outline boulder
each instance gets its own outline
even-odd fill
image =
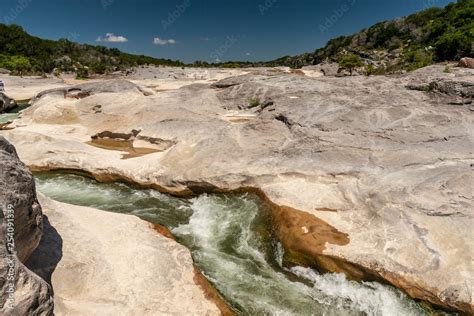
[[[5,93],[1,92],[0,93],[0,113],[2,113],[12,109],[16,107],[17,105],[16,101],[7,96]]]
[[[53,302],[51,288],[45,281],[26,268],[23,264],[38,245],[41,238],[43,229],[42,222],[42,210],[36,196],[34,180],[32,175],[18,157],[15,148],[2,137],[0,137],[0,203],[2,223],[0,229],[0,286],[2,293],[15,293],[11,296],[4,294],[0,303],[0,315],[53,315]],[[10,237],[14,237],[14,244],[8,242]],[[9,235],[12,230],[13,236]],[[16,274],[11,273],[16,270]]]
[[[444,102],[449,104],[458,105],[471,104],[474,97],[474,82],[455,80],[437,79],[427,83],[421,83],[415,84],[411,83],[406,86],[407,89],[412,90],[416,90],[434,94],[437,97],[438,101]]]
[[[32,99],[32,103],[47,95],[61,95],[65,98],[77,99],[81,99],[101,93],[135,92],[147,96],[152,95],[153,92],[145,88],[126,80],[114,79],[116,80],[109,80],[101,82],[90,82],[73,86],[62,87],[46,90],[39,93]]]
[[[323,62],[319,64],[314,66],[307,66],[302,68],[304,72],[305,71],[311,70],[314,71],[319,71],[325,76],[334,76],[338,75],[339,71],[339,64],[334,62]]]
[[[474,69],[474,58],[466,57],[465,57],[461,59],[458,64],[457,67],[469,68]]]

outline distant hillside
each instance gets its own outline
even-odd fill
[[[288,66],[294,68],[310,65],[315,65],[326,61],[338,63],[352,72],[353,68],[364,69],[364,73],[371,74],[397,72],[403,70],[413,70],[436,62],[457,60],[465,56],[474,57],[474,0],[459,0],[443,8],[431,8],[403,18],[378,23],[353,35],[338,37],[329,41],[326,46],[313,52],[295,56],[287,56],[268,62],[241,62],[241,61],[212,64],[202,61],[197,61],[191,66],[202,67],[224,67],[229,68],[271,66]],[[166,59],[159,59],[141,55],[127,54],[115,48],[74,43],[66,39],[55,41],[41,39],[27,34],[20,26],[0,24],[0,68],[5,68],[17,73],[50,73],[54,70],[59,71],[75,71],[79,77],[85,77],[93,73],[102,74],[146,64],[176,66],[184,66],[183,62]]]
[[[451,3],[444,8],[432,8],[401,18],[376,24],[355,34],[348,36],[343,36],[330,40],[324,48],[318,49],[314,52],[291,57],[287,56],[264,64],[268,66],[289,66],[294,68],[321,63],[326,60],[339,61],[347,54],[354,54],[372,65],[372,70],[384,72],[404,69],[411,70],[425,66],[436,62],[457,60],[465,56],[474,57],[474,0],[460,0],[455,3]]]
[[[66,39],[61,39],[57,41],[41,39],[27,34],[20,26],[0,24],[0,68],[5,68],[17,73],[51,73],[55,68],[59,71],[76,71],[79,76],[86,76],[90,73],[103,73],[126,69],[135,66],[146,64],[178,66],[184,65],[179,61],[175,61],[167,59],[158,59],[141,55],[134,55],[125,53],[115,48],[74,43]]]
[[[229,62],[216,64],[221,67],[226,67],[287,66],[293,68],[299,68],[324,62],[337,62],[345,68],[364,68],[365,73],[370,74],[398,72],[404,70],[414,70],[437,62],[458,60],[463,57],[474,57],[474,0],[459,0],[455,3],[451,3],[444,8],[432,8],[401,18],[389,21],[381,22],[352,35],[338,37],[331,40],[324,47],[312,52],[294,56],[287,56],[268,62]],[[198,66],[202,66],[203,62],[199,62]]]

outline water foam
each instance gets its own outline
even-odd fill
[[[192,200],[191,208],[193,213],[188,224],[182,225],[172,231],[178,235],[192,236],[200,249],[197,258],[204,267],[214,266],[208,273],[220,291],[229,299],[238,302],[246,312],[274,315],[360,315],[418,315],[422,312],[398,290],[376,283],[359,283],[348,281],[342,274],[329,274],[321,275],[308,268],[299,267],[277,270],[268,261],[261,249],[258,236],[254,232],[252,225],[259,211],[255,200],[243,196],[238,203],[221,197],[205,195]],[[278,242],[272,259],[281,267],[283,260],[283,249]],[[305,280],[305,283],[289,279],[285,272]],[[222,245],[229,242],[229,236],[235,236],[232,241],[231,251]]]
[[[367,315],[383,315],[392,316],[401,315],[405,316],[418,315],[422,312],[415,303],[409,301],[405,295],[396,289],[373,282],[367,282],[359,283],[347,280],[343,274],[337,274],[333,273],[321,275],[311,269],[302,267],[294,267],[289,270],[296,275],[308,280],[313,285],[312,297],[322,304],[337,304],[337,306],[357,310]]]
[[[137,190],[123,184],[101,184],[86,178],[74,175],[54,174],[39,176],[37,180],[38,190],[55,199],[68,203],[94,207],[100,209],[137,215],[146,220],[167,226],[179,240],[191,250],[196,263],[207,277],[240,314],[249,315],[384,315],[388,316],[403,315],[421,315],[416,305],[397,290],[377,283],[357,283],[346,280],[343,275],[333,274],[321,275],[310,269],[301,267],[286,269],[282,267],[284,251],[280,244],[271,239],[271,235],[268,228],[269,224],[264,216],[264,210],[255,197],[246,195],[203,195],[190,201],[175,198],[150,190]]]

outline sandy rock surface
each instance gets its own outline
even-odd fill
[[[18,101],[28,100],[34,97],[38,93],[45,90],[60,87],[66,85],[61,79],[55,78],[46,78],[46,79],[39,77],[27,77],[29,76],[22,77],[6,75],[2,75],[0,79],[4,80],[5,86],[5,91],[8,96]]]
[[[163,236],[152,229],[151,225],[133,216],[106,212],[99,210],[60,203],[40,195],[40,202],[43,207],[45,216],[45,232],[41,243],[27,263],[28,267],[50,282],[54,291],[55,315],[220,315],[219,310],[214,304],[206,299],[203,289],[196,285],[193,262],[189,250],[174,241]]]
[[[358,269],[367,270],[403,289],[412,296],[448,308],[471,312],[473,304],[471,288],[474,277],[471,263],[473,215],[474,206],[472,189],[473,139],[472,132],[473,120],[471,87],[474,82],[474,70],[454,67],[450,73],[443,73],[444,65],[434,65],[403,76],[343,77],[313,77],[281,71],[259,69],[216,82],[187,84],[175,89],[155,90],[152,95],[145,95],[136,89],[119,92],[95,94],[84,98],[73,99],[55,94],[45,94],[15,122],[16,129],[0,132],[17,146],[20,156],[33,169],[77,169],[89,172],[101,180],[121,179],[174,192],[208,191],[214,188],[229,189],[252,187],[261,189],[272,202],[303,211],[325,222],[335,230],[347,235],[349,241],[342,244],[327,242],[323,248],[312,245],[322,243],[317,230],[289,220],[288,225],[295,239],[304,241],[299,251],[313,255],[316,248],[320,254],[353,264]],[[138,136],[141,150],[161,141],[174,143],[165,150],[136,155]],[[122,137],[91,142],[91,136],[106,131],[127,135]],[[249,106],[249,100],[272,100],[269,107]],[[433,80],[439,84],[436,89],[429,88]]]

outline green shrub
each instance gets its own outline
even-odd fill
[[[374,31],[375,34],[374,47],[389,48],[391,42],[401,34],[401,32],[397,26],[392,21],[387,24],[379,27],[378,31]]]
[[[433,54],[431,51],[423,49],[415,49],[417,50],[408,51],[408,52],[404,54],[403,59],[405,66],[404,68],[410,71],[411,71],[430,65],[434,63],[433,58]]]
[[[359,56],[358,56],[354,54],[346,54],[340,59],[339,64],[342,68],[349,70],[351,75],[354,68],[359,67],[363,65],[363,63]]]
[[[79,66],[76,72],[76,79],[78,79],[80,80],[89,78],[89,69],[87,67],[81,66],[80,68]]]
[[[107,68],[105,64],[99,62],[94,64],[91,67],[92,72],[98,74],[104,74],[106,72]]]
[[[437,90],[438,85],[437,83],[433,81],[434,82],[430,82],[429,84],[422,87],[422,90],[429,93],[429,92],[433,92],[436,88]]]
[[[249,102],[249,106],[247,107],[252,108],[259,106],[261,103],[260,98],[254,98],[247,101]]]
[[[372,64],[368,64],[365,69],[365,75],[368,76],[373,75],[375,73],[375,69],[373,65]]]
[[[471,46],[473,42],[473,38],[470,38],[461,32],[453,33],[447,33],[440,37],[435,44],[436,57],[438,61],[457,60],[469,54],[471,50]]]
[[[23,56],[10,56],[0,55],[0,68],[5,68],[10,70],[14,73],[19,74],[23,74],[31,71],[32,69],[32,64],[28,58]]]

